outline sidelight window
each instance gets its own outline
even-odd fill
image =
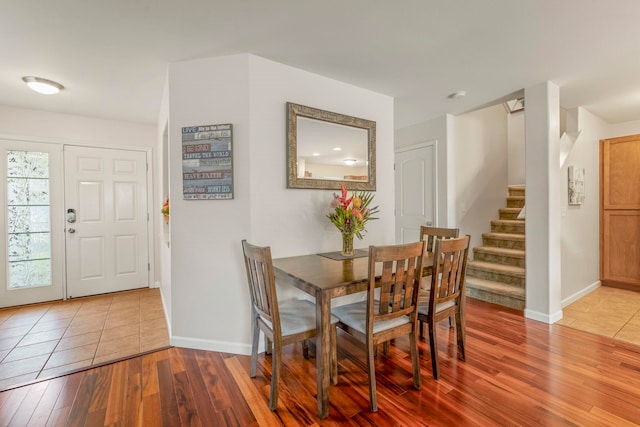
[[[50,204],[49,153],[30,151],[7,151],[7,221],[8,243],[8,289],[48,286],[52,284]]]

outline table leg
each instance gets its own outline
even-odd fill
[[[331,316],[330,309],[330,297],[319,291],[316,294],[316,353],[317,375],[317,391],[318,415],[322,418],[327,418],[329,410],[329,389],[331,373],[330,358],[331,353],[330,340],[330,320]]]

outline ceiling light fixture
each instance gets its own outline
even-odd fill
[[[345,159],[344,162],[345,165],[350,166],[354,165],[356,162],[356,160],[354,159]]]
[[[31,88],[31,89],[39,93],[49,95],[53,94],[57,94],[60,90],[64,89],[64,86],[57,82],[37,77],[31,76],[26,76],[21,79]]]
[[[333,148],[333,151],[340,151],[343,149],[340,147],[337,147]]]

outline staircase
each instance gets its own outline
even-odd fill
[[[516,219],[524,205],[525,197],[525,186],[509,186],[509,194],[507,198],[507,207],[499,209],[499,219],[491,222],[491,232],[482,234],[483,243],[482,247],[473,248],[473,260],[467,263],[466,281],[467,296],[520,310],[525,309],[525,219]]]

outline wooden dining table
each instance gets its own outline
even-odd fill
[[[331,349],[330,344],[331,299],[368,290],[368,256],[364,256],[341,260],[336,260],[317,254],[305,255],[274,259],[273,264],[277,283],[291,285],[315,297],[316,309],[316,356],[317,378],[317,395],[318,415],[322,418],[327,418],[329,410],[330,360]],[[428,254],[424,264],[423,276],[431,275],[433,258]]]

